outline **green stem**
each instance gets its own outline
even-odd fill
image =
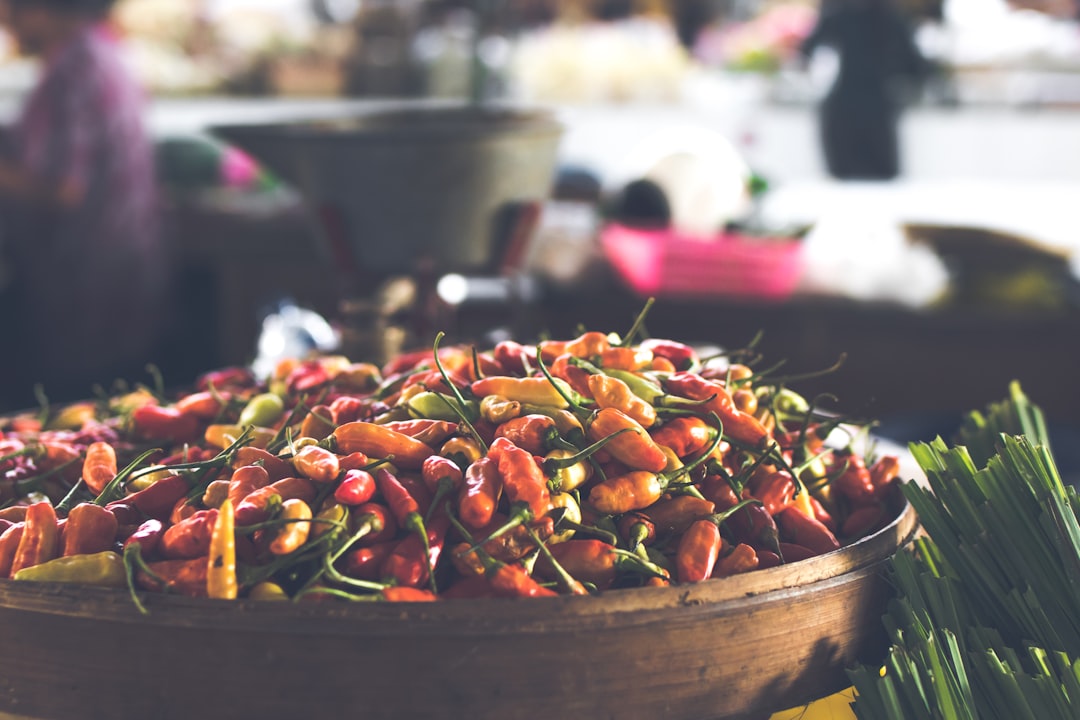
[[[489,447],[466,416],[466,402],[460,391],[450,378],[443,366],[439,357],[439,346],[446,333],[440,331],[435,338],[433,348],[433,356],[436,367],[440,375],[451,391],[460,406],[448,403],[461,420],[478,444],[485,455]]]
[[[622,339],[619,345],[621,347],[629,347],[632,343],[634,338],[641,330],[644,324],[645,319],[655,302],[655,297],[649,297],[644,306],[635,319],[630,329]]]

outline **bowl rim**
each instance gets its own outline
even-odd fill
[[[594,596],[566,596],[513,599],[489,598],[440,600],[436,602],[317,602],[305,603],[197,598],[153,593],[139,593],[149,613],[139,614],[126,588],[108,588],[59,583],[0,580],[0,609],[92,618],[96,620],[162,626],[260,630],[270,626],[289,632],[335,632],[392,635],[403,631],[471,634],[512,624],[517,632],[550,632],[556,627],[569,628],[592,624],[610,624],[614,615],[622,622],[647,623],[670,618],[672,612],[720,614],[754,604],[783,600],[835,584],[853,581],[879,571],[888,558],[911,542],[920,527],[914,508],[904,500],[895,518],[880,530],[838,550],[790,564],[688,585],[611,589]]]

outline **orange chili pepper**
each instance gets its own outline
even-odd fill
[[[722,421],[724,434],[739,441],[756,447],[762,445],[769,437],[769,432],[755,416],[739,411],[726,387],[722,383],[709,380],[695,373],[681,372],[667,378],[664,382],[665,388],[673,394],[696,401],[707,401],[701,406],[702,412],[714,412]]]
[[[420,418],[422,419],[384,423],[383,427],[396,431],[414,438],[430,446],[435,446],[445,441],[459,431],[457,423],[441,420]]]
[[[316,445],[308,445],[299,450],[293,458],[293,465],[300,474],[315,482],[322,483],[330,483],[336,479],[340,471],[338,456],[332,452]]]
[[[115,542],[118,528],[117,516],[107,508],[92,503],[80,503],[69,511],[63,534],[63,557],[84,554],[93,554],[110,550]]]
[[[205,421],[215,420],[226,406],[230,397],[230,393],[225,393],[205,391],[201,391],[188,394],[177,400],[173,407],[181,413],[192,416]]]
[[[267,473],[272,483],[293,475],[296,470],[289,461],[271,453],[265,449],[253,447],[249,445],[237,449],[230,466],[235,470],[245,466],[260,465]]]
[[[627,428],[631,432],[623,432],[609,442],[604,449],[616,459],[632,469],[659,473],[667,467],[668,458],[638,422],[616,408],[603,408],[595,414],[588,426],[588,435],[594,442]]]
[[[110,443],[98,441],[90,444],[87,448],[82,470],[82,479],[93,494],[97,495],[101,493],[109,482],[113,480],[118,472],[116,452]]]
[[[502,479],[498,470],[497,462],[489,457],[483,457],[470,464],[466,471],[458,499],[458,514],[463,524],[474,529],[485,527],[491,522],[503,490]]]
[[[592,396],[600,408],[614,408],[621,411],[644,427],[651,427],[657,420],[656,410],[650,403],[634,394],[626,383],[616,377],[602,375],[589,375],[587,381]]]
[[[396,602],[431,602],[436,601],[440,598],[432,591],[417,588],[392,586],[385,588],[381,591],[384,600]]]
[[[170,559],[189,559],[208,555],[213,528],[219,513],[217,509],[199,510],[189,517],[169,527],[162,536],[159,549],[163,557]]]
[[[649,368],[653,360],[653,352],[647,348],[617,347],[612,347],[599,353],[598,365],[605,369],[614,369],[630,371],[636,371]]]
[[[485,576],[496,595],[502,597],[549,597],[558,596],[556,592],[539,584],[518,564],[497,563],[493,568],[485,572]]]
[[[757,569],[760,563],[758,552],[752,547],[746,544],[738,544],[728,553],[719,558],[712,572],[712,577],[724,577]]]
[[[9,527],[0,534],[0,578],[10,578],[12,565],[25,528],[25,522],[18,522]]]
[[[255,524],[267,520],[270,516],[275,505],[291,499],[299,499],[307,503],[313,502],[317,494],[315,486],[311,481],[303,478],[285,478],[252,492],[235,507],[235,523],[240,526]]]
[[[558,437],[558,432],[555,420],[545,415],[529,414],[509,420],[498,425],[495,431],[495,438],[504,437],[518,447],[534,455],[542,455],[551,449],[552,439]]]
[[[59,553],[59,530],[57,517],[50,502],[42,501],[28,506],[21,538],[14,557],[9,574],[13,576],[21,569],[34,566],[56,558]]]
[[[666,421],[658,427],[650,429],[650,434],[655,442],[660,445],[671,448],[681,459],[702,451],[711,445],[715,437],[716,429],[711,427],[701,418],[694,416],[679,416]]]
[[[229,480],[227,497],[234,507],[255,491],[270,484],[272,480],[264,465],[248,465],[236,469]]]
[[[488,454],[497,464],[499,474],[508,499],[512,503],[523,503],[528,506],[534,518],[540,518],[551,510],[551,500],[545,476],[531,453],[515,445],[505,437],[495,439],[490,448]]]
[[[387,458],[392,456],[394,465],[409,469],[419,469],[426,458],[435,454],[431,447],[422,442],[404,434],[373,423],[358,421],[342,425],[335,429],[333,434],[340,452],[344,454],[362,452],[372,458]]]
[[[679,542],[675,560],[677,580],[681,583],[700,582],[710,577],[719,556],[722,540],[718,525],[710,519],[702,519],[693,522],[681,537]]]
[[[335,426],[334,415],[330,407],[325,405],[317,405],[312,407],[301,423],[300,433],[301,437],[310,437],[320,441],[330,435]]]
[[[663,485],[657,473],[645,471],[634,471],[621,475],[609,478],[591,488],[588,498],[588,504],[603,514],[616,515],[649,507],[659,499],[663,493]]]
[[[169,591],[192,597],[205,597],[207,593],[208,560],[204,557],[189,559],[175,559],[148,563],[147,568],[164,583],[140,569],[136,574],[136,583],[142,589],[160,592],[166,589]]]
[[[549,370],[552,376],[563,380],[576,392],[586,398],[592,398],[592,392],[588,384],[589,372],[573,363],[574,356],[567,353],[558,356],[550,365]]]

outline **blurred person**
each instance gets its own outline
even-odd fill
[[[28,401],[34,383],[41,383],[52,401],[89,396],[92,385],[140,373],[157,347],[168,297],[166,259],[159,239],[153,150],[144,125],[142,93],[129,74],[117,43],[104,26],[111,0],[0,0],[0,19],[9,28],[23,54],[40,59],[43,70],[7,138],[9,146],[0,158],[0,227],[14,275],[4,314],[6,330],[0,364],[7,365],[0,381],[0,399],[6,392],[8,407]]]
[[[905,81],[921,80],[926,73],[926,64],[914,41],[912,31],[905,18],[890,0],[824,0],[817,23],[802,45],[803,56],[808,59],[817,47],[828,46],[835,50],[839,63],[837,75],[820,107],[820,134],[828,171],[835,178],[848,180],[889,180],[900,175],[899,121],[905,98]]]

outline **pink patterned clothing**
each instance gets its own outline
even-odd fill
[[[9,229],[20,310],[27,322],[27,346],[37,380],[49,384],[84,378],[103,383],[150,360],[165,296],[166,260],[159,238],[153,148],[144,127],[144,97],[127,70],[117,44],[99,29],[87,29],[53,57],[47,58],[41,80],[32,93],[12,133],[14,160],[24,169],[53,185],[73,181],[83,192],[83,202],[75,208],[64,210],[7,206],[1,218]]]

